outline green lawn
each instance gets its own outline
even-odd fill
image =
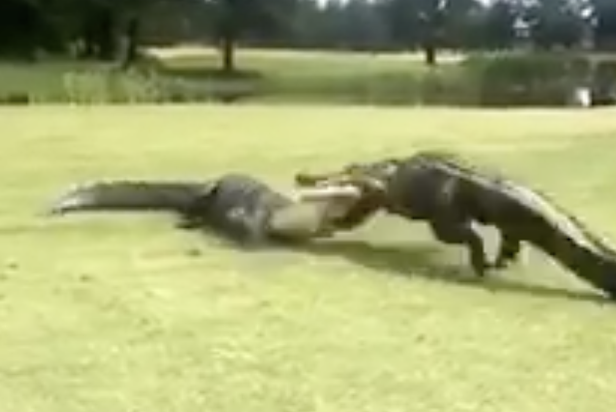
[[[244,48],[238,48],[235,57],[238,68],[260,72],[264,74],[276,77],[294,78],[311,77],[342,77],[394,73],[404,73],[425,70],[422,53],[403,53],[399,52],[381,53],[333,51],[281,50]],[[216,48],[198,47],[178,47],[148,48],[148,53],[158,58],[165,66],[182,71],[198,70],[219,68],[221,64],[221,54]],[[444,52],[439,56],[441,64],[457,63],[463,59],[464,55]]]
[[[37,63],[0,62],[0,100],[29,99],[36,102],[80,102],[141,101],[152,102],[159,98],[177,101],[180,97],[186,101],[201,101],[215,99],[215,90],[237,88],[245,92],[258,93],[252,97],[260,102],[274,103],[291,101],[343,103],[348,102],[399,102],[415,103],[418,98],[419,81],[429,73],[418,53],[361,53],[250,49],[238,48],[236,55],[237,69],[253,75],[243,80],[223,81],[219,78],[220,58],[217,50],[204,47],[170,47],[150,49],[149,53],[153,58],[139,67],[157,70],[128,73],[115,70],[116,65],[87,62],[43,60]],[[450,67],[462,57],[445,53],[442,57],[443,67]]]
[[[0,409],[9,412],[213,411],[220,412],[292,412],[496,411],[527,412],[613,411],[616,406],[616,307],[597,302],[597,293],[535,251],[526,253],[523,264],[484,282],[473,281],[462,250],[435,243],[424,225],[384,216],[318,252],[241,252],[210,238],[173,230],[171,219],[163,216],[87,215],[53,219],[41,215],[46,205],[75,181],[117,177],[152,178],[207,177],[233,170],[249,171],[284,189],[290,186],[291,175],[299,169],[335,167],[346,161],[409,154],[419,148],[449,147],[546,190],[600,234],[616,242],[616,112],[612,110],[574,111],[478,111],[294,107],[103,107],[79,108],[43,106],[29,109],[2,109],[0,236]]]

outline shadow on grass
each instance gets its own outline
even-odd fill
[[[464,268],[444,263],[439,249],[435,247],[404,247],[381,245],[376,245],[361,241],[347,240],[316,242],[302,247],[298,252],[319,256],[338,256],[371,269],[391,274],[411,277],[417,276],[425,279],[495,292],[501,292],[523,294],[541,297],[567,299],[598,303],[612,303],[609,299],[597,293],[552,288],[547,286],[526,284],[499,277],[497,273],[488,274],[486,279],[479,279],[473,276],[469,276]]]

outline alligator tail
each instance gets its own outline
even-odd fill
[[[215,182],[168,182],[146,181],[101,181],[78,186],[68,191],[52,204],[48,212],[53,215],[61,215],[72,212],[95,211],[163,211],[174,212],[182,214],[189,213],[197,201],[210,193],[215,187]]]
[[[570,216],[571,220],[587,238],[587,243],[581,244],[574,242],[574,250],[571,255],[570,262],[578,275],[597,288],[601,289],[612,299],[616,300],[616,250],[612,247],[604,240],[592,232],[581,222],[577,218]],[[588,248],[588,244],[592,246]]]
[[[474,183],[488,191],[496,191],[515,203],[532,217],[528,226],[532,232],[526,240],[532,243],[550,255],[582,279],[609,295],[612,299],[616,300],[616,250],[589,229],[583,223],[560,207],[547,196],[523,185],[492,173],[479,172],[471,166],[463,165],[460,160],[448,155],[439,153],[424,153],[423,156],[453,175]]]
[[[511,182],[503,182],[502,185],[507,188],[506,192],[511,193],[520,206],[524,207],[545,222],[547,230],[554,232],[555,236],[537,236],[534,243],[552,256],[582,279],[608,294],[612,299],[616,299],[616,250],[607,242],[591,231],[587,226],[574,216],[558,206],[546,196],[528,188]]]
[[[572,271],[580,278],[604,292],[612,299],[616,299],[616,251],[604,240],[594,233],[578,219],[560,208],[558,219],[550,219],[550,216],[544,215],[545,219],[551,224],[551,230],[556,232],[554,237],[544,245],[543,249]]]

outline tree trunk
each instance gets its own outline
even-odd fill
[[[96,27],[96,31],[98,47],[98,59],[105,61],[112,61],[115,57],[117,45],[115,35],[115,17],[111,9],[103,9],[98,16]]]
[[[440,42],[440,33],[443,26],[443,15],[439,5],[435,1],[433,5],[435,8],[424,15],[422,20],[424,29],[423,46],[425,57],[425,62],[430,68],[437,64],[437,47]]]
[[[223,63],[222,69],[224,73],[229,74],[235,72],[235,53],[235,42],[233,36],[225,35],[221,40],[222,43]]]
[[[434,44],[434,42],[429,42],[424,45],[425,62],[427,66],[434,67],[437,63],[436,58],[436,48]]]
[[[132,65],[136,60],[138,56],[138,44],[139,22],[135,16],[128,20],[125,36],[125,42],[124,47],[125,47],[123,59],[121,67],[125,70],[132,66]]]

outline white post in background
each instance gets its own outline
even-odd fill
[[[590,107],[592,104],[592,94],[590,88],[585,86],[575,87],[573,94],[573,105],[586,108]]]

